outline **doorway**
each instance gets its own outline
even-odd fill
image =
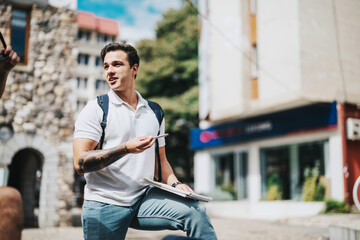
[[[24,212],[24,227],[38,227],[38,216],[40,193],[40,189],[42,172],[43,158],[42,154],[34,149],[27,148],[19,151],[15,154],[9,167],[10,174],[9,175],[8,186],[18,189],[21,194],[23,202]]]

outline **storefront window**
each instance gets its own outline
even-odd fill
[[[225,195],[230,195],[232,200],[236,200],[237,199],[236,194],[237,196],[235,183],[234,166],[234,155],[235,154],[231,153],[230,154],[226,154],[217,156],[213,159],[215,159],[215,175],[216,173],[215,183],[217,190],[221,192]]]
[[[269,148],[264,148],[260,150],[261,158],[262,197],[265,200],[284,200],[288,199],[299,200],[304,200],[304,192],[310,191],[304,187],[307,178],[312,177],[316,177],[316,184],[318,184],[321,176],[325,175],[325,156],[324,149],[325,141],[315,141],[317,142],[312,142]],[[320,196],[308,196],[308,199],[316,199]]]
[[[283,146],[285,147],[280,147],[264,149],[261,150],[262,166],[262,186],[263,197],[267,200],[277,200],[290,199],[290,158],[290,150],[289,146]]]
[[[299,168],[301,173],[304,173],[299,175],[299,182],[301,186],[304,184],[305,178],[305,174],[306,172],[316,168],[316,169],[319,173],[319,177],[325,174],[324,159],[324,142],[310,142],[312,143],[307,143],[299,145],[299,151],[298,149],[299,159]]]
[[[215,165],[215,186],[217,194],[216,195],[217,200],[236,200],[243,199],[247,198],[247,177],[248,167],[247,152],[242,152],[237,154],[231,153],[216,155],[213,157]]]

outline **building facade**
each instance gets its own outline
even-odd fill
[[[14,48],[21,58],[21,62],[10,72],[4,94],[0,102],[1,115],[0,120],[0,185],[7,185],[17,188],[23,197],[25,222],[25,227],[37,227],[57,226],[69,223],[71,217],[70,210],[73,205],[74,194],[72,189],[73,179],[72,148],[72,141],[74,114],[73,104],[75,100],[73,92],[75,81],[76,55],[72,51],[75,47],[77,33],[76,10],[52,7],[45,1],[3,1],[0,5],[0,30],[3,34],[6,42]]]
[[[274,218],[315,214],[322,210],[323,202],[306,202],[306,181],[315,175],[320,182],[326,199],[351,202],[352,187],[360,172],[359,137],[349,128],[358,129],[360,94],[359,74],[360,50],[356,43],[360,38],[359,4],[356,0],[319,2],[293,0],[287,1],[280,0],[270,1],[260,0],[228,1],[224,4],[213,0],[201,0],[199,4],[201,27],[199,54],[199,77],[200,127],[191,131],[191,147],[196,151],[194,161],[195,191],[213,195],[216,200],[234,200],[226,203],[218,201],[216,207],[209,206],[211,213],[223,216]]]
[[[82,203],[83,180],[75,173],[73,166],[72,146],[74,122],[78,113],[87,101],[108,91],[99,54],[104,45],[109,42],[118,40],[118,25],[116,21],[97,17],[93,13],[77,12],[76,6],[68,7],[69,1],[65,2],[41,0],[27,1],[23,0],[7,0],[0,3],[0,30],[4,36],[6,43],[12,46],[21,58],[21,62],[10,72],[4,94],[0,102],[0,186],[11,186],[17,188],[21,193],[24,204],[25,227],[46,227],[70,225],[74,222],[74,216],[79,214],[79,207]]]

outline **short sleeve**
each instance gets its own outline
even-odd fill
[[[99,142],[102,134],[102,129],[100,124],[102,120],[102,110],[99,105],[98,106],[97,100],[90,100],[80,113],[75,123],[74,138],[74,139],[79,138],[84,138]]]

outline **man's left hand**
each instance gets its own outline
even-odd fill
[[[191,192],[192,194],[193,191],[188,185],[184,184],[179,184],[174,188],[188,192]]]

